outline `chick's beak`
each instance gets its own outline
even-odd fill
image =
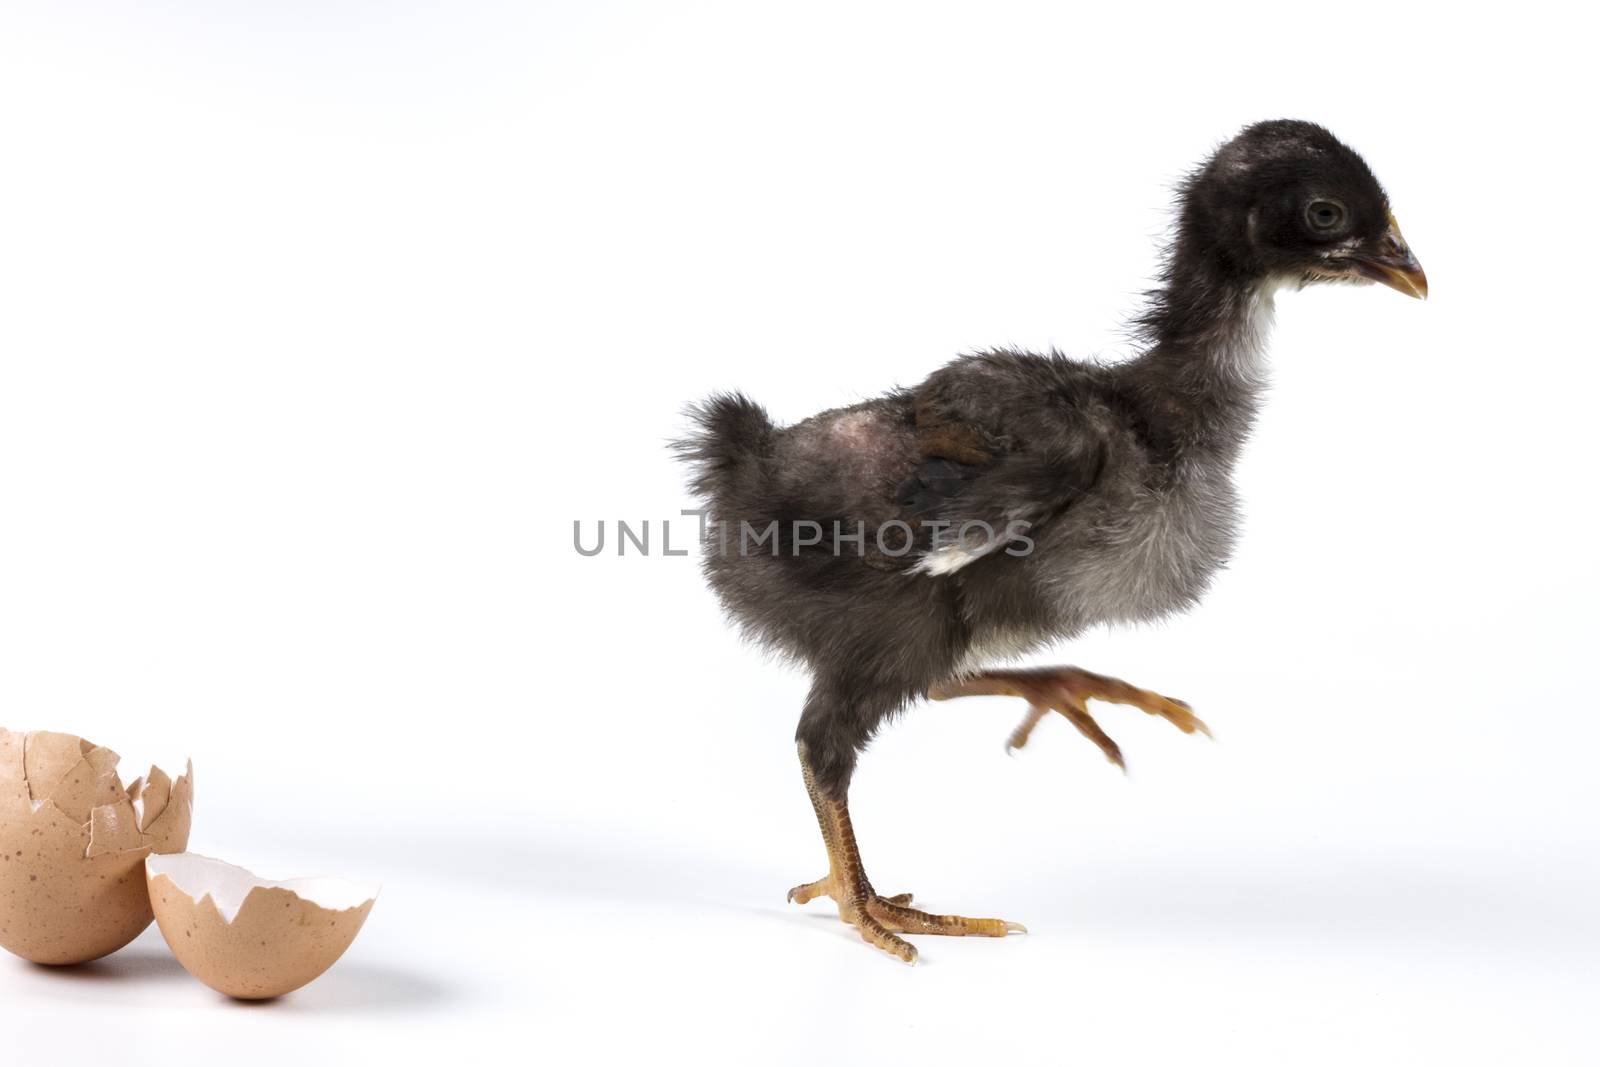
[[[1357,270],[1364,276],[1388,286],[1406,295],[1425,300],[1428,294],[1428,283],[1422,268],[1403,237],[1397,223],[1391,213],[1387,230],[1372,246],[1358,254],[1355,259]]]

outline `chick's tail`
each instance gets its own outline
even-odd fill
[[[673,442],[672,447],[693,469],[690,484],[694,492],[714,504],[738,499],[759,485],[761,461],[769,454],[775,428],[765,410],[758,404],[739,393],[721,393],[689,407],[688,413],[696,428],[684,437]]]

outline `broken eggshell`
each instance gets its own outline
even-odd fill
[[[364,924],[379,888],[336,878],[308,878],[279,882],[263,879],[242,868],[190,852],[149,857],[146,866],[150,897],[160,930],[177,959],[196,978],[217,991],[239,999],[269,999],[298,989],[324,973],[344,953]]]
[[[58,965],[81,963],[107,955],[126,945],[148,926],[153,916],[141,867],[148,853],[182,851],[187,844],[192,814],[192,766],[175,782],[157,768],[124,789],[116,772],[117,754],[72,735],[51,732],[15,733],[0,728],[0,946],[35,963]]]

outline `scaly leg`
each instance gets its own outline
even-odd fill
[[[1062,714],[1086,737],[1093,741],[1113,764],[1126,768],[1118,745],[1104,733],[1087,711],[1086,702],[1092,699],[1132,706],[1165,719],[1185,733],[1199,732],[1211,736],[1203,721],[1194,716],[1186,703],[1135,687],[1121,680],[1070,667],[1038,669],[986,671],[933,686],[928,692],[931,699],[944,700],[967,696],[1000,695],[1020,697],[1029,703],[1029,714],[1011,735],[1007,748],[1024,747],[1033,728],[1051,709]]]
[[[930,914],[910,907],[911,893],[882,897],[874,891],[864,871],[844,797],[831,797],[817,787],[802,744],[800,754],[805,783],[819,822],[829,860],[829,873],[825,878],[790,889],[787,899],[802,904],[823,895],[835,901],[841,920],[856,927],[865,941],[908,963],[914,963],[918,951],[898,934],[929,934],[1003,937],[1010,932],[1027,932],[1021,924],[997,919]]]

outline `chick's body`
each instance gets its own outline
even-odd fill
[[[1019,744],[1046,708],[1059,711],[1119,764],[1121,753],[1084,710],[1091,697],[1133,704],[1188,731],[1204,728],[1181,703],[1073,667],[1036,673],[985,669],[985,665],[1101,623],[1146,621],[1193,605],[1232,549],[1238,507],[1230,474],[1256,410],[1274,291],[1315,280],[1378,280],[1420,296],[1426,283],[1388,214],[1387,199],[1358,156],[1310,123],[1278,122],[1250,127],[1198,170],[1186,185],[1163,281],[1140,323],[1148,345],[1136,359],[1116,365],[1085,364],[1054,354],[995,351],[957,359],[915,386],[778,429],[759,406],[737,394],[714,397],[697,409],[699,431],[683,443],[708,511],[706,572],[723,605],[749,635],[807,665],[814,680],[797,732],[803,768],[829,851],[829,876],[791,892],[795,900],[830,894],[867,940],[909,961],[915,954],[899,933],[1004,933],[1016,924],[926,914],[874,893],[860,868],[844,800],[857,755],[884,718],[915,699],[1003,693],[1028,699],[1031,717],[1012,739]]]

